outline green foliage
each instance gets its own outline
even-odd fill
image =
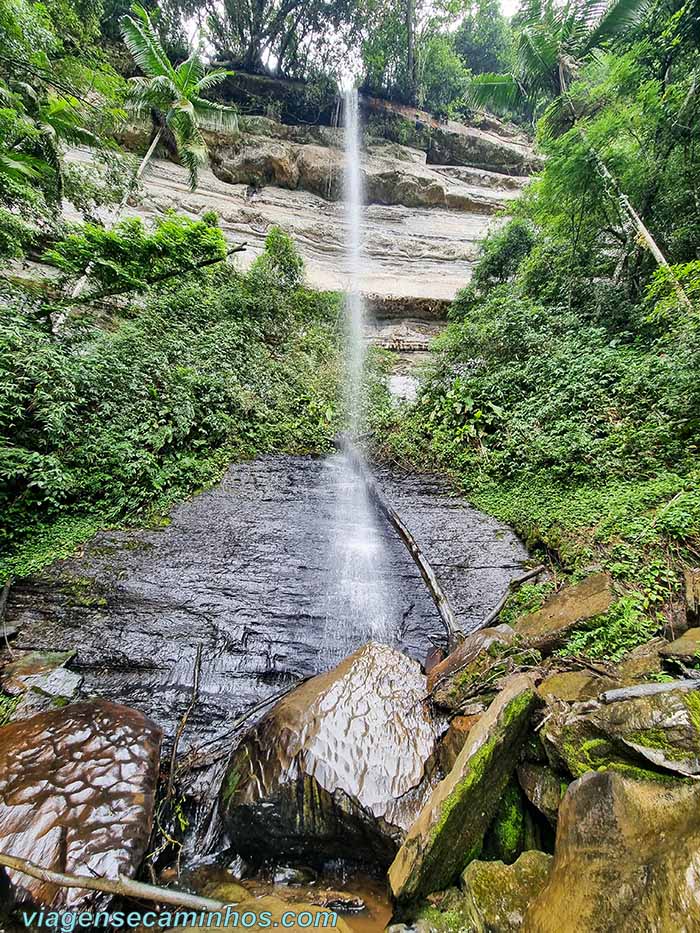
[[[516,590],[509,598],[499,617],[499,623],[512,625],[523,616],[534,612],[542,607],[546,598],[554,592],[555,584],[551,581],[540,583],[526,583]]]
[[[139,217],[125,220],[108,230],[95,224],[86,223],[55,244],[44,256],[45,261],[55,266],[69,276],[80,277],[90,266],[90,278],[94,291],[101,293],[126,289],[141,290],[146,287],[147,279],[153,279],[172,271],[193,269],[204,260],[226,257],[227,248],[226,241],[217,223],[216,215],[205,215],[203,219],[195,221],[172,211],[156,219],[152,230],[148,231]]]
[[[648,616],[642,604],[639,596],[635,594],[623,597],[605,614],[595,619],[595,625],[571,636],[559,653],[564,655],[575,654],[582,654],[594,659],[603,659],[611,661],[618,661],[630,650],[648,641],[657,634],[658,622]]]
[[[163,506],[219,477],[231,459],[276,450],[310,451],[328,448],[336,427],[336,356],[338,307],[334,299],[281,282],[267,271],[275,265],[272,257],[245,276],[226,266],[210,273],[194,273],[149,295],[145,310],[113,331],[68,327],[60,344],[42,329],[13,293],[6,296],[7,312],[0,329],[0,461],[2,526],[0,575],[35,567],[99,524],[114,522]],[[281,256],[289,262],[288,244],[278,234],[271,238],[272,251],[282,243]]]
[[[474,74],[505,71],[509,67],[512,54],[512,38],[508,23],[502,13],[497,0],[474,0],[468,7],[467,12],[454,37],[454,49],[466,67]]]
[[[128,101],[134,115],[152,120],[155,116],[157,127],[167,126],[174,139],[179,157],[188,172],[190,185],[193,190],[197,187],[199,170],[207,161],[207,147],[201,132],[202,128],[233,131],[237,130],[237,115],[235,109],[207,99],[205,95],[221,84],[232,72],[222,69],[206,70],[201,43],[176,67],[172,64],[151,21],[149,13],[136,2],[132,7],[132,15],[123,17],[120,24],[124,41],[134,60],[146,77],[131,78]]]

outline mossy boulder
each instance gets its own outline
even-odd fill
[[[537,848],[537,833],[523,793],[517,781],[512,778],[506,787],[499,801],[494,818],[485,836],[481,856],[490,860],[497,860],[511,865],[525,849]]]
[[[451,772],[435,789],[414,823],[389,870],[389,880],[393,897],[400,905],[418,901],[433,892],[448,887],[471,860],[478,856],[483,843],[484,835],[496,812],[498,804],[514,770],[536,700],[533,677],[521,674],[513,676],[472,730]]]
[[[515,630],[529,645],[546,653],[559,646],[575,628],[610,609],[614,601],[611,577],[604,572],[590,576],[580,583],[563,589],[549,598],[541,609],[523,617],[515,623]]]
[[[577,702],[597,698],[601,693],[618,685],[616,681],[587,670],[553,672],[538,685],[538,693],[544,700],[560,700],[566,702]]]
[[[463,711],[467,702],[477,697],[488,695],[492,698],[515,671],[538,665],[541,659],[540,653],[522,646],[509,626],[505,625],[491,629],[487,628],[468,636],[447,658],[431,670],[428,679],[428,689],[435,704],[444,709]]]
[[[539,851],[525,851],[511,866],[499,861],[472,861],[462,874],[462,887],[464,898],[464,913],[467,924],[463,929],[475,933],[515,933],[523,928],[523,920],[528,908],[545,886],[551,869],[552,856]]]
[[[560,807],[554,861],[549,879],[526,913],[523,929],[529,933],[558,933],[575,929],[577,933],[640,933],[644,931],[687,933],[700,929],[700,883],[697,876],[700,863],[700,787],[676,781],[669,785],[628,779],[613,773],[588,773],[571,785]]]
[[[233,753],[222,788],[222,817],[238,852],[253,862],[283,856],[314,864],[339,857],[388,866],[430,792],[438,731],[425,700],[425,678],[416,662],[386,645],[369,642],[331,671],[313,678],[286,696],[248,733]]]
[[[604,693],[599,701],[575,704],[562,710],[553,709],[542,731],[544,742],[554,766],[563,764],[573,776],[578,777],[587,771],[610,767],[624,768],[635,767],[653,771],[689,775],[700,775],[700,681],[689,680],[638,686]]]

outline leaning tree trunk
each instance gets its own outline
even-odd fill
[[[577,115],[568,90],[566,74],[560,61],[559,68],[559,76],[561,95],[568,105],[570,110],[573,123],[577,128],[585,144],[593,158],[597,169],[604,181],[612,187],[623,211],[627,214],[638,233],[640,239],[650,252],[659,266],[667,270],[672,284],[680,301],[691,311],[692,304],[665,256],[639,215],[596,149],[590,141],[584,129],[577,122]]]

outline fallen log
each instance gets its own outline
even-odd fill
[[[396,530],[416,564],[437,608],[448,635],[448,649],[450,653],[465,636],[458,623],[453,609],[427,557],[389,500],[386,498],[367,468],[363,459],[355,447],[347,440],[341,444],[350,464],[363,481],[370,497]]]
[[[176,890],[138,882],[120,875],[115,879],[72,875],[47,869],[31,861],[0,852],[0,865],[42,881],[62,887],[90,890],[131,898],[146,900],[204,911],[219,911],[231,905],[226,903]]]

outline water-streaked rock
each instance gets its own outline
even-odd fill
[[[0,850],[57,871],[72,874],[116,878],[118,874],[132,877],[139,866],[150,837],[162,731],[142,714],[127,707],[102,700],[77,703],[0,728]],[[98,902],[100,895],[78,889],[65,889],[9,870],[12,893],[18,901],[32,900],[39,905],[75,908]]]
[[[426,701],[425,678],[415,662],[386,645],[370,642],[330,671],[311,680],[282,699],[244,739],[231,758],[222,792],[222,814],[234,847],[246,857],[290,855],[319,861],[335,857],[388,864],[430,791],[437,730]]]

